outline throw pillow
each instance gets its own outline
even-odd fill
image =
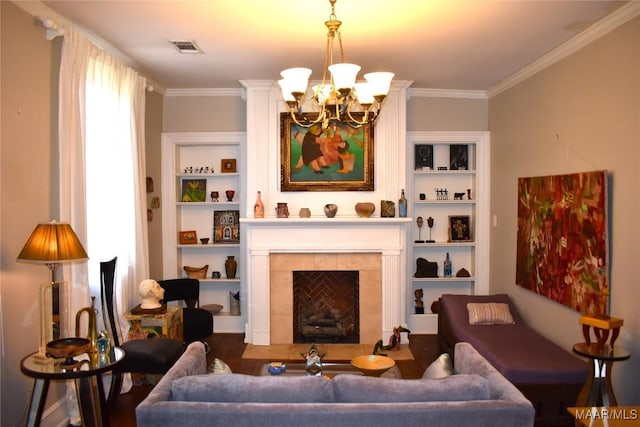
[[[514,324],[515,323],[511,315],[508,304],[504,303],[468,303],[467,308],[469,315],[469,324],[474,325],[510,324]]]
[[[427,367],[422,377],[424,379],[433,379],[444,378],[454,374],[454,372],[450,357],[448,353],[443,353],[431,364]]]
[[[214,359],[214,360],[208,368],[208,373],[217,374],[228,374],[232,373],[231,369],[230,368],[226,363],[221,360],[217,358]]]

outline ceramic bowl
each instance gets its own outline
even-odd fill
[[[373,214],[375,210],[375,205],[372,203],[366,202],[362,202],[360,203],[356,203],[355,207],[356,213],[357,213],[359,217],[369,217]]]
[[[208,269],[209,265],[204,265],[206,266],[200,267],[184,266],[183,268],[189,278],[204,279],[206,278],[206,276]]]
[[[378,355],[361,355],[363,356],[358,356],[351,360],[351,364],[366,376],[373,376],[378,377],[395,365],[395,361],[390,357]]]
[[[216,315],[218,313],[222,310],[223,306],[219,304],[204,304],[206,305],[201,305],[200,308],[209,311],[212,315]]]
[[[324,210],[325,214],[328,218],[332,218],[335,217],[336,214],[338,209],[338,206],[334,204],[327,204],[325,205],[324,206]]]
[[[279,375],[282,373],[286,371],[286,366],[284,363],[278,362],[271,362],[267,367],[268,372],[272,375]]]
[[[91,349],[91,343],[88,338],[71,337],[69,338],[64,338],[51,341],[46,344],[46,356],[58,359],[66,359],[60,364],[63,366],[74,366],[78,363],[73,358],[84,353],[85,353]]]

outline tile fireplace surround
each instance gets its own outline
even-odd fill
[[[406,323],[406,269],[405,248],[408,218],[309,218],[263,219],[241,218],[241,233],[246,240],[247,309],[246,342],[256,345],[293,344],[293,271],[304,270],[356,270],[360,272],[360,342],[364,344],[374,343],[381,338],[386,342],[394,327]]]

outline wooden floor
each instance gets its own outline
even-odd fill
[[[233,372],[246,374],[257,375],[261,367],[268,360],[253,360],[241,359],[245,347],[243,334],[215,334],[207,340],[212,350],[207,356],[208,363],[217,358],[227,363]],[[439,354],[436,335],[409,335],[409,344],[415,360],[398,361],[397,363],[404,379],[420,378],[426,368]],[[119,396],[114,406],[109,411],[110,423],[112,427],[130,427],[135,426],[135,406],[145,398],[151,387],[135,387],[131,392]]]

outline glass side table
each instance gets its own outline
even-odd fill
[[[590,375],[579,395],[576,406],[581,407],[604,407],[617,406],[617,401],[611,383],[611,372],[613,363],[626,360],[630,358],[630,353],[625,349],[618,347],[613,347],[607,344],[601,346],[596,343],[578,343],[573,346],[573,352],[591,360]]]
[[[80,366],[73,369],[65,369],[60,366],[63,359],[43,360],[41,354],[33,353],[23,358],[20,365],[23,374],[34,379],[33,391],[28,413],[27,427],[40,426],[42,414],[48,391],[50,380],[75,380],[77,397],[83,426],[108,426],[109,423],[101,374],[112,370],[120,364],[124,358],[125,352],[120,347],[112,347],[107,355],[101,357],[96,353],[93,357],[81,362]]]

